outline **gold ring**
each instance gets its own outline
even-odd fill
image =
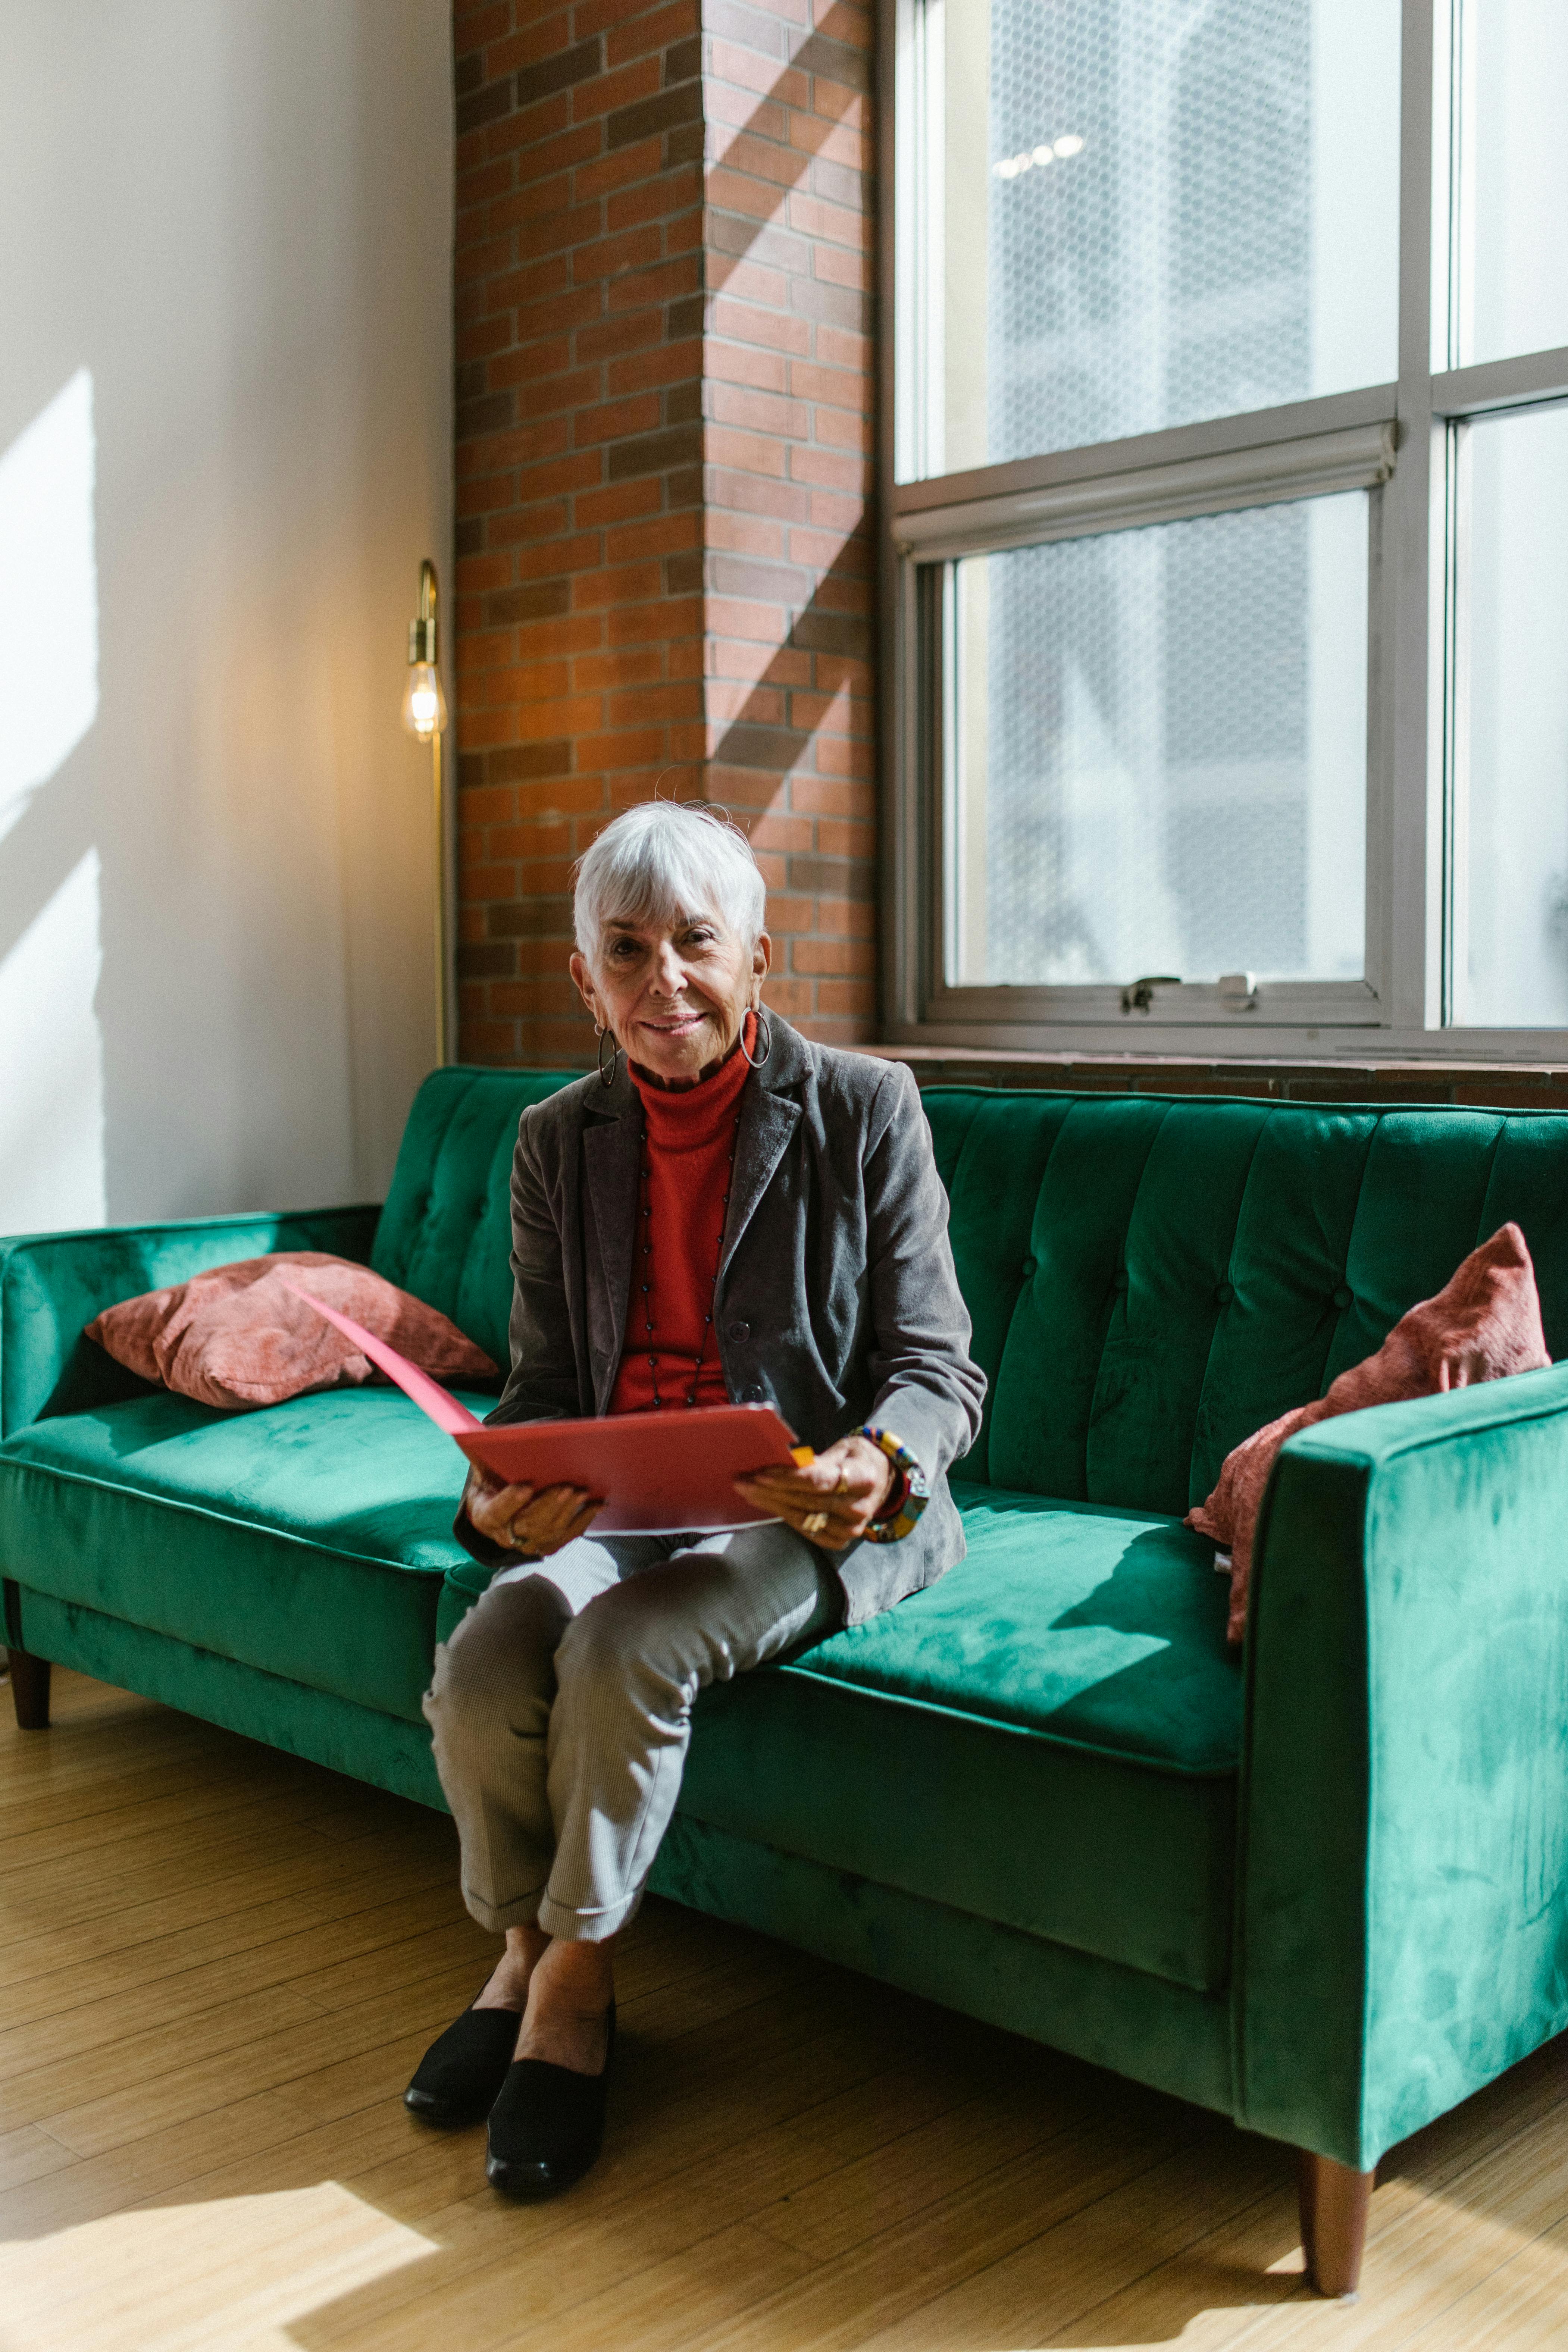
[[[834,1491],[836,1495],[843,1496],[848,1494],[850,1490],[849,1484],[847,1475],[841,1474],[837,1482]]]
[[[812,1537],[826,1531],[828,1524],[828,1515],[824,1511],[816,1510],[805,1515],[801,1523],[802,1532]]]

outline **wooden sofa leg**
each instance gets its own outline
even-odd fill
[[[51,1672],[50,1663],[12,1647],[7,1654],[16,1727],[25,1731],[48,1728]]]
[[[1330,2297],[1352,2297],[1358,2290],[1374,2172],[1360,2171],[1309,2151],[1298,2151],[1298,2183],[1300,2225],[1308,2278],[1319,2294]]]

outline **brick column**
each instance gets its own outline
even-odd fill
[[[455,0],[458,102],[457,740],[458,760],[461,1054],[487,1061],[584,1061],[593,1041],[567,978],[570,863],[616,810],[659,789],[723,801],[749,828],[768,875],[778,974],[770,998],[815,1034],[870,1034],[874,847],[868,646],[870,359],[865,100],[868,20],[845,0],[810,24],[811,0],[789,15],[711,0],[700,31],[695,1],[583,0],[543,16],[525,0]]]
[[[705,247],[710,298],[703,360],[708,795],[753,817],[750,835],[768,877],[777,976],[768,996],[810,1034],[839,1043],[875,1034],[875,784],[870,648],[873,220],[868,89],[872,17],[849,0],[706,0],[708,155]]]

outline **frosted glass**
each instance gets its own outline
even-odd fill
[[[1568,344],[1568,244],[1562,228],[1568,213],[1568,0],[1484,0],[1466,9],[1461,156],[1459,364],[1479,362]]]
[[[908,441],[900,470],[937,475],[1388,381],[1396,373],[1399,85],[1399,0],[926,0],[935,159],[921,197],[930,220],[921,333],[923,449]]]
[[[1207,982],[1246,969],[1266,978],[1355,979],[1363,972],[1368,511],[1366,493],[1356,492],[968,558],[956,565],[949,844],[949,980],[955,984],[1124,982],[1146,973]]]
[[[1564,657],[1564,615],[1568,614],[1568,411],[1560,406],[1489,418],[1469,428],[1466,451],[1468,560],[1462,589],[1461,707],[1456,851],[1456,940],[1453,1016],[1460,1024],[1568,1027],[1568,661]]]

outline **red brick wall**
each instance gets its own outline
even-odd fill
[[[812,17],[813,0],[754,8],[710,0],[701,33],[695,1],[581,0],[550,14],[524,0],[455,0],[458,125],[458,558],[456,620],[460,1055],[490,1062],[586,1060],[593,1040],[568,980],[570,863],[610,814],[656,788],[722,801],[748,825],[768,874],[777,974],[768,997],[814,1034],[845,1039],[872,1034],[875,845],[868,677],[870,329],[866,12],[841,0]]]
[[[810,1034],[839,1043],[875,1035],[876,792],[871,697],[872,162],[868,89],[872,16],[849,0],[770,0],[762,7],[708,0],[704,19],[709,159],[705,240],[710,299],[703,356],[709,796],[754,815],[751,835],[768,879],[777,975],[768,996]]]

